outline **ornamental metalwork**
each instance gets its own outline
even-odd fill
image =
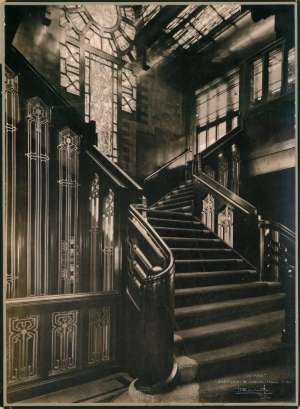
[[[8,360],[7,371],[8,383],[15,383],[32,380],[38,377],[38,362],[39,340],[39,315],[31,315],[23,317],[13,317],[8,319]]]
[[[48,264],[49,228],[49,171],[50,149],[49,132],[50,110],[39,97],[35,97],[27,101],[27,152],[25,155],[27,158],[27,240],[26,244],[27,254],[27,261],[26,265],[27,277],[27,295],[36,295],[47,294],[48,290]]]
[[[51,327],[51,374],[54,374],[75,369],[77,364],[77,343],[78,321],[78,311],[72,311],[52,312],[51,319],[52,326]]]
[[[59,248],[58,255],[59,274],[58,281],[58,289],[59,293],[75,293],[79,288],[79,254],[78,231],[78,192],[79,186],[78,181],[79,177],[78,173],[79,159],[78,160],[79,153],[80,137],[68,128],[64,128],[59,134],[58,156],[59,164],[59,175],[58,179],[59,193],[58,199],[59,217],[58,225],[59,227],[59,239],[58,244]]]
[[[103,361],[108,361],[112,359],[112,352],[111,342],[112,344],[111,333],[111,306],[102,306],[104,307],[94,308],[89,310],[89,322],[88,345],[88,364],[91,365],[96,364]]]

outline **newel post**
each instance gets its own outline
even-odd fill
[[[156,394],[164,391],[173,386],[177,371],[177,365],[173,353],[174,344],[173,289],[173,276],[168,276],[158,280],[150,280],[144,284],[143,295],[143,333],[141,334],[142,352],[141,360],[142,366],[139,377],[135,384],[136,389],[149,394]],[[155,276],[164,270],[157,266],[152,268],[152,272]]]

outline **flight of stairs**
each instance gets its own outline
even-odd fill
[[[186,361],[192,363],[193,377],[198,380],[206,380],[278,363],[279,358],[284,350],[284,345],[281,341],[281,333],[284,323],[284,294],[279,283],[258,281],[257,273],[254,267],[228,246],[211,231],[192,215],[194,194],[192,183],[186,183],[175,189],[151,206],[148,212],[148,220],[173,252],[176,267],[175,278],[175,348],[178,364],[183,366]],[[187,373],[186,380],[183,368],[181,377],[184,381],[191,381],[191,373]]]

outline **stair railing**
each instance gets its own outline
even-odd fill
[[[295,326],[295,233],[280,223],[268,220],[261,220],[259,223],[261,241],[260,250],[260,257],[261,269],[264,273],[265,279],[272,281],[280,281],[286,294],[285,303],[286,316],[285,325],[282,336],[283,341],[289,344],[293,344],[294,340]]]
[[[138,389],[148,393],[157,393],[171,385],[177,373],[177,365],[173,357],[174,317],[174,278],[175,266],[172,253],[161,238],[134,206],[130,204],[129,213],[128,236],[128,262],[129,266],[126,292],[128,297],[128,309],[129,317],[128,321],[131,325],[127,331],[128,339],[127,344],[129,348],[127,353],[130,364],[130,372],[139,378],[135,385]]]
[[[294,341],[295,331],[295,233],[280,223],[262,219],[257,210],[254,206],[201,171],[197,175],[193,175],[195,199],[194,204],[194,216],[198,217],[230,245],[241,255],[251,262],[257,269],[260,281],[280,281],[286,294],[285,305],[286,315],[285,328],[283,332],[283,340],[291,345]],[[228,234],[223,235],[226,228]]]
[[[190,149],[188,148],[167,162],[145,178],[143,182],[143,186],[148,199],[151,205],[165,194],[188,179],[191,179],[192,174],[191,171],[191,161],[189,161]]]

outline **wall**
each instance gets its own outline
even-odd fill
[[[180,71],[180,64],[176,65],[175,62],[164,61],[146,71],[141,71],[138,76],[137,113],[137,179],[141,180],[150,174],[168,161],[184,151],[186,147],[186,97],[183,91],[182,77]]]

